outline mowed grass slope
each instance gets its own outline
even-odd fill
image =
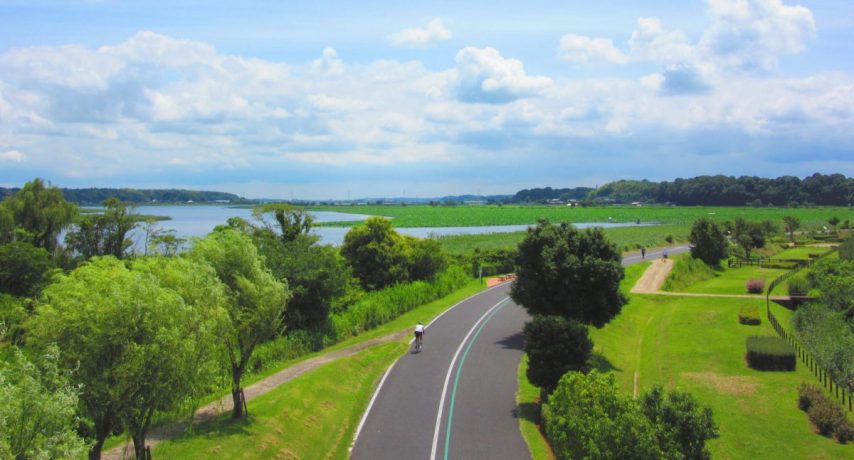
[[[659,296],[633,295],[621,314],[602,329],[591,331],[600,367],[614,372],[623,391],[633,394],[636,371],[639,393],[657,384],[690,392],[702,403],[711,407],[720,429],[721,437],[708,443],[714,458],[804,458],[823,459],[850,458],[854,453],[854,445],[842,445],[814,433],[805,414],[797,408],[797,386],[802,382],[814,382],[814,377],[799,364],[797,372],[760,372],[748,368],[744,360],[746,336],[759,334],[775,335],[764,317],[761,326],[746,326],[738,323],[737,316],[740,306],[750,303],[755,304],[764,312],[764,301],[747,299],[678,298]]]
[[[246,459],[347,459],[355,429],[380,377],[393,362],[409,348],[404,342],[393,342],[370,348],[350,357],[340,359],[303,375],[249,402],[249,418],[235,421],[230,419],[230,413],[196,427],[192,433],[157,445],[151,453],[154,458],[206,459],[215,458]]]

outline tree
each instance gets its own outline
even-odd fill
[[[260,206],[253,209],[253,214],[256,219],[264,223],[263,215],[272,215],[275,220],[278,224],[282,241],[286,243],[293,241],[300,235],[308,235],[311,229],[314,219],[305,209],[295,207],[285,203],[273,203]]]
[[[291,295],[286,282],[278,281],[263,264],[249,236],[229,228],[220,228],[194,244],[189,257],[210,264],[225,287],[227,299],[226,308],[228,316],[228,332],[222,335],[226,348],[226,354],[231,368],[232,394],[234,405],[233,418],[240,418],[244,415],[241,381],[247,365],[256,346],[281,330],[282,318],[286,310],[286,304]]]
[[[692,395],[688,393],[676,391],[666,392],[661,386],[656,386],[640,398],[641,411],[656,427],[656,436],[659,446],[667,446],[662,449],[668,451],[677,451],[682,454],[682,458],[694,460],[706,460],[711,458],[711,454],[706,447],[706,440],[717,438],[719,434],[710,408],[700,406]]]
[[[109,198],[103,202],[104,213],[86,215],[80,222],[75,230],[70,232],[66,236],[66,243],[70,250],[76,251],[84,260],[97,256],[111,255],[119,259],[123,259],[134,242],[127,235],[138,225],[133,213],[133,207],[126,205],[115,198]]]
[[[536,227],[529,228],[526,236],[519,245],[519,251],[516,261],[518,275],[511,288],[511,298],[533,314],[556,315],[601,327],[618,313],[627,300],[619,290],[619,284],[624,276],[620,253],[612,242],[608,241],[601,229],[595,228],[579,232],[574,226],[564,223],[556,226],[542,219]]]
[[[745,258],[749,258],[751,250],[755,248],[761,248],[765,246],[766,228],[762,223],[751,222],[739,217],[735,221],[731,226],[732,236],[737,245],[741,247],[745,252]]]
[[[373,217],[366,220],[363,224],[355,226],[346,234],[341,249],[341,254],[349,261],[354,273],[366,290],[376,290],[397,283],[408,281],[407,258],[406,249],[404,241],[393,229],[389,220],[378,217]]]
[[[55,267],[49,253],[45,249],[36,247],[28,243],[22,242],[14,242],[0,245],[0,291],[19,297],[35,297],[47,281],[49,274]]]
[[[633,400],[619,395],[613,374],[602,374],[594,370],[588,374],[569,372],[564,375],[542,409],[545,430],[558,459],[594,458],[603,459],[647,459],[676,458],[658,445],[653,424],[637,408]]]
[[[532,321],[525,323],[524,330],[524,350],[529,359],[529,366],[527,372],[527,376],[531,383],[543,389],[546,394],[554,388],[561,377],[568,371],[580,371],[585,370],[594,344],[589,338],[587,328],[579,322],[552,315],[547,316],[535,315]]]
[[[0,458],[15,459],[59,459],[76,460],[86,452],[86,444],[74,431],[79,422],[76,412],[78,400],[78,388],[69,383],[67,373],[58,366],[59,350],[55,345],[47,348],[35,363],[28,361],[20,350],[14,348],[8,361],[0,361],[0,416]]]
[[[834,233],[838,232],[837,231],[837,226],[840,222],[839,218],[835,216],[832,216],[828,221],[828,222],[831,226],[833,229]]]
[[[407,248],[407,268],[408,278],[410,281],[427,280],[431,280],[440,272],[446,268],[447,264],[441,245],[438,240],[431,238],[426,238],[422,239],[409,236],[403,236],[404,243]]]
[[[89,457],[98,460],[105,439],[123,423],[130,431],[138,457],[143,449],[147,427],[155,410],[172,410],[177,402],[188,396],[189,381],[196,375],[192,358],[196,353],[196,347],[206,347],[209,343],[204,332],[214,329],[206,325],[216,316],[189,307],[175,291],[160,286],[157,279],[149,274],[130,270],[118,258],[97,257],[65,276],[60,277],[43,291],[43,301],[37,308],[28,341],[38,349],[44,349],[51,343],[57,343],[61,351],[61,367],[73,371],[73,383],[83,386],[80,398],[85,414],[93,423],[88,435],[94,440]]]
[[[795,242],[794,236],[794,232],[798,229],[800,225],[800,221],[797,217],[791,216],[784,216],[783,219],[785,227],[785,231],[789,234],[790,241]]]
[[[727,242],[725,235],[719,226],[711,220],[704,218],[700,218],[694,222],[690,235],[689,240],[692,246],[691,251],[692,256],[701,260],[708,265],[716,265],[726,256]]]
[[[46,186],[41,179],[37,178],[25,184],[23,188],[14,195],[4,200],[2,204],[6,207],[7,213],[11,214],[15,227],[20,230],[21,237],[16,237],[16,239],[25,241],[53,253],[57,246],[57,238],[60,232],[71,224],[77,213],[77,206],[65,200],[59,188]]]

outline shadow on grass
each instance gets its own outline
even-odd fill
[[[591,369],[595,369],[600,372],[623,371],[612,364],[605,356],[599,353],[594,352],[591,356],[588,362]]]
[[[176,443],[188,442],[198,438],[214,439],[219,437],[242,436],[248,436],[252,434],[248,428],[254,423],[253,416],[250,414],[240,419],[232,419],[230,411],[193,427],[191,431],[187,431],[181,435],[170,440]]]
[[[533,402],[526,402],[524,403],[520,403],[513,412],[514,417],[522,419],[537,425],[540,425],[540,404]]]

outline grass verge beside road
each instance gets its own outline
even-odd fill
[[[379,379],[390,365],[409,348],[400,341],[372,347],[347,358],[343,358],[307,373],[251,401],[248,419],[232,421],[229,413],[196,427],[193,432],[155,446],[153,454],[155,458],[205,459],[212,458],[250,459],[261,458],[345,459],[357,425]]]
[[[555,456],[550,446],[541,431],[540,410],[540,389],[529,382],[526,376],[528,365],[528,359],[525,355],[520,363],[518,370],[518,379],[519,387],[517,393],[517,407],[521,433],[528,447],[532,460],[554,460]]]

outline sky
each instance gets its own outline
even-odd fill
[[[594,186],[621,179],[667,180],[710,174],[805,177],[816,172],[854,175],[854,2],[848,0],[514,1],[314,1],[0,0],[0,186],[16,187],[38,176],[60,187],[183,188],[232,192],[250,198],[343,199],[365,197],[433,197],[462,194],[511,194],[523,188]]]

